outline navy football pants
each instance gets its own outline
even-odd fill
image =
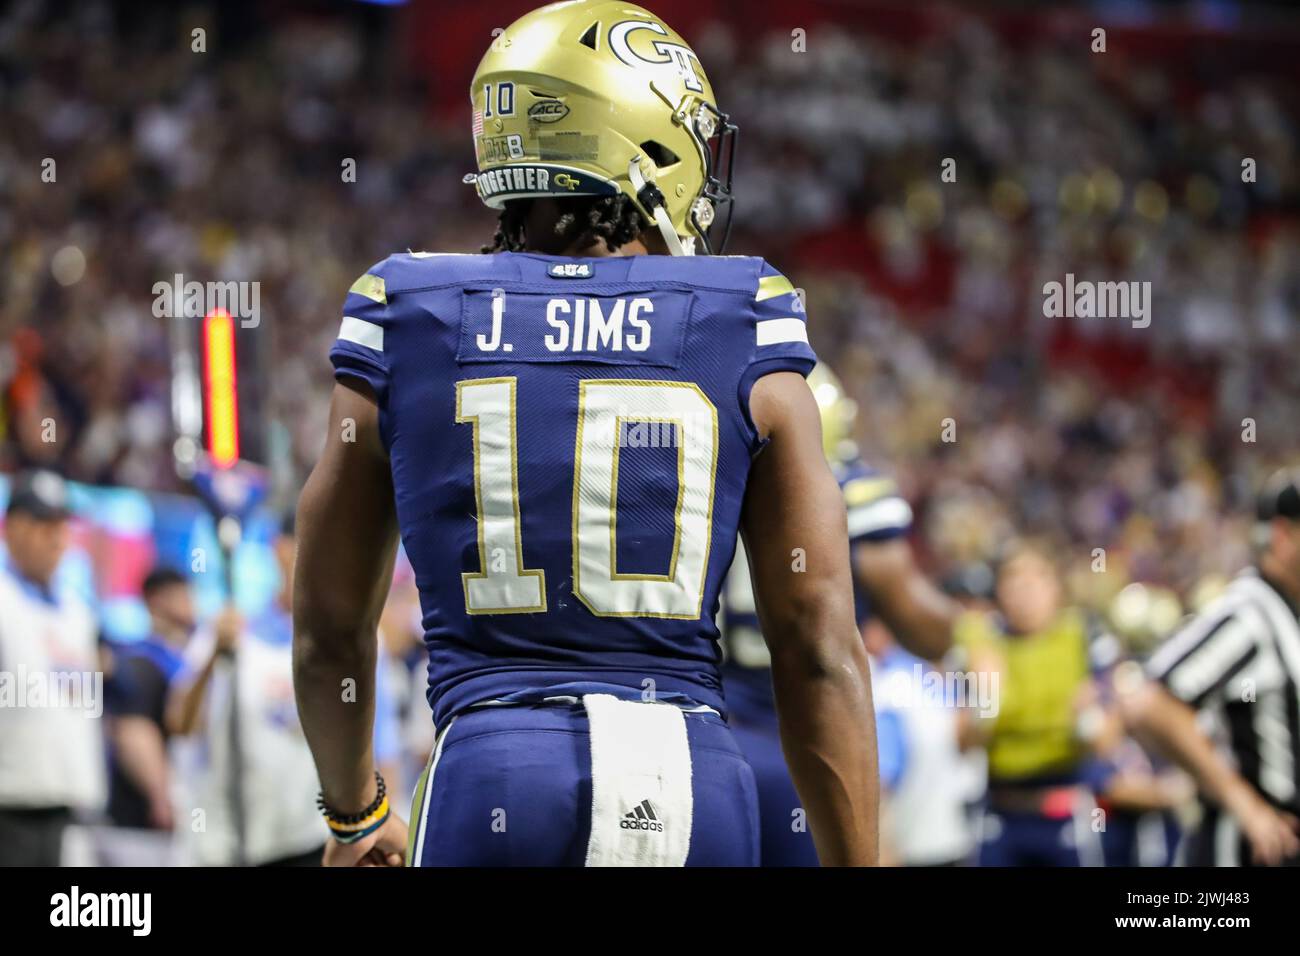
[[[987,812],[982,823],[983,831],[977,865],[985,867],[1073,867],[1102,865],[1100,835],[1091,831],[1087,821],[1073,817],[1055,818],[1030,813]]]
[[[758,793],[761,834],[761,865],[765,867],[817,867],[819,863],[815,847],[800,800],[794,786],[782,751],[777,724],[774,715],[770,722],[733,720],[733,734],[754,772]]]
[[[581,705],[549,704],[488,707],[461,713],[448,728],[416,790],[412,812],[410,866],[581,866],[585,862],[591,823],[591,763],[587,716]],[[685,714],[692,766],[693,820],[687,866],[756,866],[759,852],[758,809],[753,775],[724,721],[710,712]]]

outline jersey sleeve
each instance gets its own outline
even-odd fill
[[[787,278],[765,261],[761,261],[752,301],[752,321],[749,331],[752,358],[748,377],[750,384],[762,375],[777,371],[793,371],[805,376],[811,372],[817,361],[816,355],[809,344],[806,315],[802,295]]]
[[[357,279],[350,287],[345,299],[342,318],[336,339],[330,351],[330,357],[337,379],[348,377],[361,379],[370,386],[382,406],[385,401],[391,368],[385,350],[385,334],[392,322],[385,277],[386,259]]]
[[[907,535],[911,527],[913,514],[910,505],[900,494],[894,479],[881,475],[864,475],[849,478],[842,487],[846,505],[849,538],[852,543],[860,541],[883,541]]]
[[[758,274],[754,282],[748,326],[744,332],[749,348],[749,362],[741,377],[739,391],[740,402],[752,435],[756,434],[748,417],[749,398],[754,384],[759,378],[774,372],[791,371],[806,377],[817,363],[817,356],[809,344],[806,317],[801,294],[790,281],[764,260],[759,260]]]

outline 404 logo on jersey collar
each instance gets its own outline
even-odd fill
[[[556,263],[549,268],[549,276],[556,278],[586,279],[593,277],[593,270],[590,263]]]

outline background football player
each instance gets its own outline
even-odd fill
[[[414,864],[756,864],[759,834],[753,776],[725,723],[713,616],[739,528],[746,533],[786,752],[823,863],[866,864],[876,861],[875,745],[867,659],[854,625],[843,497],[822,456],[817,404],[803,379],[816,364],[790,282],[760,259],[683,256],[713,249],[710,223],[729,202],[729,125],[690,46],[650,12],[620,1],[548,5],[512,23],[482,60],[471,87],[480,197],[502,212],[491,256],[393,255],[353,285],[332,357],[337,376],[326,447],[301,497],[295,633],[298,701],[323,784],[322,804],[334,835],[327,863],[398,863],[407,829],[389,809],[371,751],[371,705],[340,702],[340,681],[357,681],[357,701],[371,701],[376,629],[399,529],[421,590],[437,744],[416,795],[408,860]],[[812,573],[791,573],[796,548]]]
[[[850,437],[856,408],[829,367],[820,363],[809,377],[821,419],[824,453],[845,499],[852,558],[856,621],[861,628],[875,612],[908,651],[924,659],[941,658],[950,645],[952,626],[961,609],[920,573],[905,537],[911,526],[912,511],[892,480],[862,462]],[[770,658],[756,611],[749,567],[742,549],[728,574],[723,607],[723,633],[727,659],[722,672],[735,736],[753,767],[758,786],[762,832],[762,865],[767,866],[817,866],[817,851],[805,824],[803,807],[787,770],[780,737]]]

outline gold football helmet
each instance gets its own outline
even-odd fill
[[[856,457],[857,449],[852,436],[853,424],[857,414],[857,403],[846,395],[839,379],[825,363],[818,363],[808,377],[808,384],[812,391],[820,412],[824,453],[828,461],[834,464]]]
[[[716,107],[712,88],[692,48],[673,30],[646,9],[616,0],[570,0],[541,7],[517,20],[495,39],[475,73],[471,93],[478,174],[466,177],[489,207],[500,209],[509,200],[543,196],[604,196],[625,193],[660,231],[674,255],[693,254],[697,240],[705,253],[715,252],[709,238],[711,227],[725,217],[726,228],[715,250],[721,252],[730,228],[731,170],[737,129]]]

